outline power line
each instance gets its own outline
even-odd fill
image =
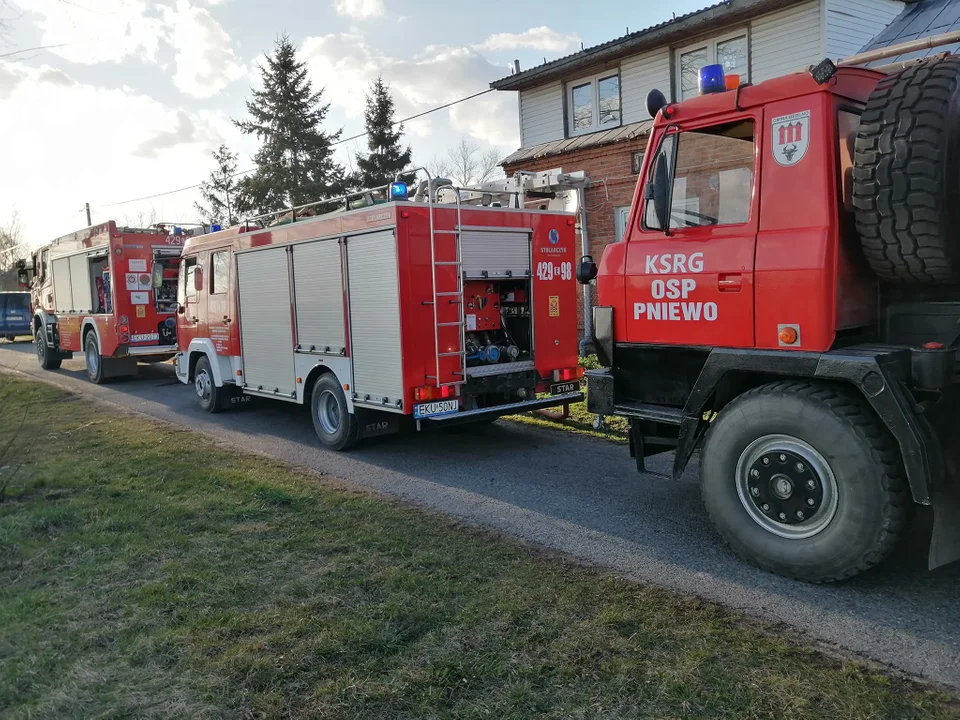
[[[395,127],[399,125],[470,100],[494,91],[493,87],[456,100],[430,109],[406,118],[395,121],[390,127]],[[101,204],[100,207],[112,207],[151,199],[178,193],[188,190],[199,188],[202,182],[191,185],[136,198],[105,204]],[[365,132],[346,138],[341,138],[329,144],[332,147],[365,137],[369,133]],[[230,179],[251,173],[259,168],[251,168],[233,174],[227,177]]]

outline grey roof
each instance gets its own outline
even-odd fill
[[[879,49],[892,45],[952,31],[960,30],[960,0],[919,0],[908,5],[887,27],[861,50],[865,51]],[[933,48],[925,49],[877,61],[870,65],[881,65],[924,57],[948,51],[953,52],[960,50],[960,43]]]
[[[779,9],[796,4],[805,0],[723,0],[717,3],[658,24],[517,73],[491,83],[489,87],[499,90],[517,90],[524,89],[587,67],[653,48],[715,30],[724,25],[738,22],[764,12]]]
[[[607,131],[597,132],[549,142],[534,146],[517,150],[502,161],[499,165],[506,165],[525,160],[529,160],[556,155],[560,154],[634,139],[648,135],[653,125],[652,119],[621,126]]]

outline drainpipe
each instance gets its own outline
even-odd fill
[[[583,306],[584,334],[579,344],[579,352],[581,356],[587,355],[592,346],[592,284],[583,285]],[[586,183],[582,183],[577,189],[578,197],[578,206],[580,221],[581,245],[581,254],[586,255],[590,254],[587,226],[586,199],[585,195]]]

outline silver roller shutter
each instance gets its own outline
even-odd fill
[[[524,277],[528,275],[531,267],[530,254],[530,235],[526,232],[501,232],[463,231],[461,239],[462,268],[467,277],[474,278],[489,277],[493,278],[514,277]]]
[[[386,408],[397,409],[403,391],[397,256],[393,230],[347,238],[346,242],[347,254],[351,344],[355,402],[376,404]]]
[[[72,302],[72,296],[70,274],[70,259],[65,257],[53,259],[51,263],[51,270],[53,277],[54,304],[56,312],[67,312],[73,309]]]
[[[339,242],[335,239],[303,243],[293,246],[293,257],[297,326],[297,339],[300,349],[338,354],[346,352],[342,272]]]
[[[70,276],[72,292],[72,299],[71,308],[78,312],[92,312],[92,294],[90,278],[90,270],[87,255],[83,254],[70,256]]]
[[[290,396],[295,395],[295,374],[293,356],[293,337],[287,249],[283,246],[264,250],[236,254],[240,315],[240,324],[244,379],[244,387],[251,390]]]

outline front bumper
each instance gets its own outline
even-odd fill
[[[476,409],[424,418],[419,421],[446,425],[452,425],[470,422],[565,405],[583,401],[583,392],[572,392],[543,398]]]

